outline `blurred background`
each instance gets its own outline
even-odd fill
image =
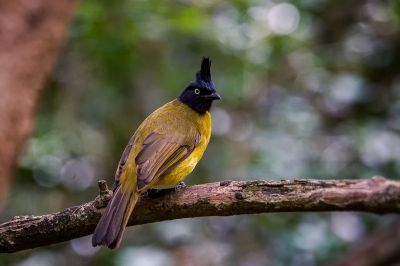
[[[289,178],[369,178],[377,174],[394,179],[400,176],[400,1],[343,1],[313,0],[291,1],[209,1],[138,1],[128,0],[102,1],[86,0],[76,6],[73,19],[55,66],[40,99],[34,132],[18,162],[18,167],[5,209],[0,216],[2,222],[16,215],[50,213],[91,200],[98,194],[97,180],[106,179],[111,187],[116,166],[124,147],[139,124],[150,112],[176,97],[194,76],[203,55],[211,56],[213,80],[223,100],[213,105],[213,137],[201,163],[186,181],[188,185],[224,180],[284,179]],[[21,266],[108,265],[134,266],[213,265],[255,266],[260,265],[328,265],[343,258],[356,243],[391,223],[396,216],[353,213],[289,213],[188,219],[131,227],[127,231],[121,249],[114,251],[90,247],[90,237],[9,255],[0,255],[0,264]]]

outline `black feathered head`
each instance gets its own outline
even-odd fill
[[[210,109],[213,100],[218,100],[221,98],[217,92],[213,83],[211,79],[211,60],[207,57],[203,57],[201,65],[200,71],[196,73],[196,79],[189,84],[177,99],[186,104],[198,113],[203,114]]]

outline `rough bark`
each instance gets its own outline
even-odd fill
[[[256,181],[227,181],[198,185],[180,189],[174,192],[165,192],[157,197],[141,197],[128,224],[133,225],[184,218],[207,216],[223,216],[270,212],[299,212],[322,211],[360,211],[380,214],[389,213],[400,213],[400,181],[388,180],[380,176],[365,180],[308,180]],[[105,181],[99,182],[100,194],[95,200],[79,206],[68,208],[58,213],[35,216],[19,216],[0,225],[0,252],[12,252],[61,242],[84,236],[92,233],[100,217],[102,211],[112,194],[107,188]]]
[[[15,0],[11,1],[0,0],[0,122],[0,141],[1,145],[0,154],[0,212],[4,203],[17,157],[30,134],[34,124],[34,117],[39,94],[50,71],[64,36],[73,11],[73,0]]]
[[[376,266],[393,265],[395,263],[400,261],[400,219],[398,219],[389,226],[382,229],[356,243],[347,255],[339,262],[333,265],[336,266]]]

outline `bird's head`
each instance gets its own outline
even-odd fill
[[[181,102],[186,104],[198,113],[203,114],[207,111],[209,111],[214,100],[220,100],[221,98],[219,94],[217,93],[214,85],[211,79],[211,74],[210,70],[211,66],[211,60],[207,57],[203,57],[200,71],[196,73],[196,79],[190,83],[184,90],[178,98]]]

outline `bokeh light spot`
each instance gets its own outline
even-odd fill
[[[287,3],[283,3],[273,6],[268,13],[268,22],[269,26],[274,33],[284,35],[293,33],[298,27],[300,19],[300,15],[298,9],[294,5]]]

